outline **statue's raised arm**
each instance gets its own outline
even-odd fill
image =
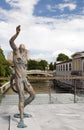
[[[18,35],[19,35],[20,31],[20,25],[16,27],[16,33],[10,38],[9,42],[12,49],[15,50],[17,48],[14,42]]]

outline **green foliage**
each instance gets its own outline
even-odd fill
[[[55,61],[53,66],[55,71],[56,69],[56,62]]]
[[[50,71],[56,70],[56,62],[52,63],[52,61],[49,65],[49,70],[52,70]]]
[[[41,70],[45,70],[47,68],[48,62],[46,60],[42,60],[38,63],[38,67],[39,66]]]
[[[5,57],[3,53],[3,51],[0,47],[0,64],[1,64],[5,63],[4,64],[6,63]]]
[[[28,62],[27,69],[30,70],[34,70],[38,69],[41,70],[45,70],[48,64],[48,62],[44,60],[39,61],[33,60],[29,59],[31,60],[28,60]]]
[[[54,70],[54,66],[52,62],[49,64],[49,70]]]
[[[30,60],[32,59],[28,60],[28,62],[27,69],[30,70],[36,70],[38,65],[38,62],[35,60]]]
[[[70,58],[66,55],[62,53],[60,53],[57,58],[57,61],[68,61],[69,59]]]
[[[3,55],[3,51],[0,47],[0,76],[5,77],[5,76],[9,76],[12,72],[12,69],[11,71],[10,66],[8,62],[5,58],[4,53]]]
[[[5,70],[4,66],[0,63],[0,76],[4,77],[5,75]]]

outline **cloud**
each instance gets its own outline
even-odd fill
[[[73,0],[62,0],[65,2],[73,2]],[[74,1],[75,3],[75,0]]]
[[[46,5],[46,8],[51,12],[56,12],[58,8],[59,9],[61,9],[59,10],[64,11],[65,8],[67,8],[71,11],[75,10],[77,6],[75,3],[60,3],[62,4],[58,4],[53,6],[49,4]],[[67,1],[66,0],[66,2],[67,2]]]
[[[62,11],[64,11],[65,8],[68,8],[70,11],[75,10],[77,5],[73,3],[66,3],[64,4],[58,4],[58,8]]]
[[[46,8],[51,12],[56,12],[56,7],[55,6],[51,6],[49,3],[47,6],[46,4]]]
[[[0,45],[5,52],[10,51],[11,49],[9,44],[9,40],[11,36],[15,33],[15,27],[20,24],[21,26],[21,32],[17,39],[16,39],[15,43],[16,43],[18,47],[20,43],[24,43],[27,49],[30,50],[30,57],[33,58],[45,59],[49,61],[54,61],[56,58],[57,54],[61,52],[64,53],[65,53],[70,56],[73,52],[80,51],[82,51],[84,47],[84,16],[75,16],[75,15],[69,19],[70,18],[64,19],[58,19],[51,17],[52,18],[46,17],[37,17],[33,16],[33,14],[35,6],[38,2],[38,0],[33,0],[29,1],[25,0],[13,0],[11,4],[11,0],[7,0],[7,1],[13,8],[9,10],[7,10],[0,8],[0,19],[3,19],[1,20],[0,21]],[[71,4],[64,6],[60,6],[61,9],[67,7],[71,10],[76,8],[75,4],[74,4],[73,8]],[[36,52],[36,51],[40,53],[32,53],[31,54],[32,50]],[[17,5],[16,3],[17,1]]]

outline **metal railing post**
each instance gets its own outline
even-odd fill
[[[10,118],[11,118],[9,114],[9,126],[8,130],[10,130]]]
[[[78,102],[76,100],[76,79],[74,79],[74,103]]]
[[[52,103],[51,100],[51,83],[49,83],[49,103],[51,104]]]

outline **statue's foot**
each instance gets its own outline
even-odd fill
[[[23,113],[23,117],[25,118],[29,118],[33,116],[31,114]],[[15,119],[16,118],[20,118],[20,114],[14,114]]]
[[[29,118],[33,116],[30,114],[25,113],[23,114],[24,118]]]
[[[20,114],[14,114],[15,119],[16,118],[20,118]]]
[[[26,128],[28,126],[23,123],[25,122],[20,121],[17,126],[19,128]]]

